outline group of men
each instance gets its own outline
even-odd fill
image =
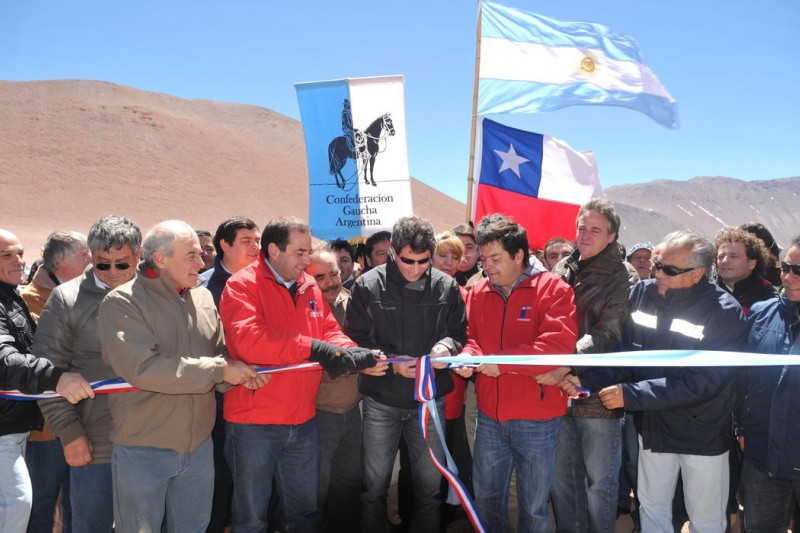
[[[66,232],[50,235],[51,250],[29,286],[41,303],[38,319],[18,293],[24,271],[23,246],[12,233],[0,229],[0,388],[34,394],[53,389],[61,396],[37,402],[69,468],[71,524],[74,531],[222,531],[229,519],[232,531],[386,531],[387,495],[400,440],[409,452],[414,495],[409,530],[439,532],[441,527],[442,477],[429,456],[445,464],[445,453],[432,416],[423,432],[414,395],[417,360],[424,355],[433,356],[437,409],[444,423],[444,400],[455,380],[474,379],[478,413],[474,444],[472,482],[476,505],[488,532],[614,531],[623,454],[639,469],[631,481],[640,505],[642,531],[672,531],[673,494],[680,476],[690,522],[695,531],[725,531],[728,506],[734,424],[744,455],[740,486],[748,531],[774,531],[788,520],[790,503],[797,499],[797,425],[791,421],[797,375],[793,366],[756,368],[743,375],[727,367],[577,367],[512,364],[518,356],[670,349],[688,349],[792,353],[800,352],[800,238],[793,240],[781,264],[782,295],[763,275],[774,262],[761,240],[740,229],[723,229],[714,243],[686,230],[672,233],[656,246],[636,244],[627,256],[618,241],[620,219],[609,202],[594,198],[577,213],[575,240],[553,239],[545,246],[541,262],[530,253],[526,230],[502,214],[486,216],[474,229],[461,225],[452,231],[464,244],[464,260],[455,277],[431,267],[436,242],[432,224],[418,217],[405,217],[366,243],[364,272],[354,273],[355,252],[345,240],[313,246],[310,226],[296,217],[273,218],[262,231],[250,218],[230,217],[211,236],[175,219],[161,222],[144,234],[126,217],[109,216],[92,225],[87,238]],[[38,489],[35,460],[25,465],[28,432],[42,425],[35,402],[1,399],[0,472],[5,480],[0,491],[0,531],[25,531]],[[96,396],[88,383],[119,376],[134,390]],[[501,355],[511,360],[501,364],[448,365],[447,356]],[[512,472],[516,475],[517,524],[508,523]],[[592,391],[590,398],[577,400],[579,385]]]

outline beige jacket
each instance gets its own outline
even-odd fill
[[[179,296],[170,280],[160,277],[152,270],[140,264],[137,278],[108,293],[101,305],[98,316],[102,356],[118,375],[141,391],[109,394],[109,406],[113,422],[111,439],[114,444],[172,449],[180,453],[192,452],[209,437],[215,421],[216,402],[213,391],[216,384],[222,383],[226,363],[223,331],[211,293],[203,287],[192,288]]]

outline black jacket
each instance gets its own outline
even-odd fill
[[[637,367],[633,368],[595,368],[585,371],[580,382],[594,391],[613,384],[622,383],[625,409],[636,412],[637,429],[641,435],[644,448],[658,453],[675,453],[711,456],[723,453],[729,449],[733,402],[733,372],[730,367]],[[747,326],[741,308],[734,298],[705,279],[687,289],[669,289],[664,297],[659,296],[654,278],[637,284],[630,295],[630,316],[624,329],[622,350],[709,350],[738,351],[746,346]]]
[[[54,389],[63,371],[55,367],[48,360],[37,358],[29,353],[32,345],[35,331],[35,325],[24,302],[17,292],[16,287],[0,281],[0,390],[18,390],[31,395]],[[0,436],[28,431],[41,428],[42,418],[36,401],[6,400],[0,398]]]
[[[755,303],[778,297],[778,289],[760,275],[752,274],[750,276],[735,283],[732,291],[728,289],[724,282],[721,278],[717,278],[716,283],[720,288],[733,295],[742,307],[745,314],[749,314],[750,309]]]
[[[206,286],[206,287],[212,294],[214,300],[215,306],[219,309],[220,298],[228,280],[232,274],[227,271],[221,264],[219,257],[215,258],[214,270]]]
[[[631,283],[617,243],[613,242],[597,255],[589,259],[580,260],[580,251],[576,248],[571,255],[561,260],[552,271],[571,286],[575,293],[575,303],[577,310],[579,331],[576,354],[608,353],[617,349],[622,337],[623,326],[628,315],[627,305],[631,287]],[[568,409],[568,415],[584,418],[620,418],[624,414],[622,409],[608,410],[603,407],[596,395],[577,403]],[[575,369],[579,376],[584,369]]]
[[[381,349],[387,356],[404,355],[416,357],[429,354],[435,344],[442,343],[447,346],[452,354],[459,353],[466,341],[466,318],[465,305],[458,286],[453,278],[430,267],[420,280],[410,283],[405,280],[391,256],[386,264],[372,269],[358,278],[352,288],[350,304],[347,309],[345,333],[360,346],[372,349]],[[385,405],[401,408],[414,408],[418,405],[414,399],[414,380],[395,374],[390,370],[386,376],[376,377],[360,374],[360,391]],[[452,391],[453,385],[450,370],[436,370],[437,399]]]

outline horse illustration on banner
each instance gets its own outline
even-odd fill
[[[363,169],[364,183],[376,186],[373,171],[377,155],[386,149],[385,143],[381,150],[381,141],[395,135],[395,129],[388,112],[377,118],[363,131],[353,128],[351,109],[349,100],[345,98],[342,113],[342,127],[343,135],[335,137],[328,146],[328,155],[330,172],[336,179],[336,184],[338,188],[344,189],[347,180],[341,171],[345,164],[347,159],[353,159],[357,165],[356,175]]]

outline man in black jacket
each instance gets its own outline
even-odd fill
[[[438,532],[440,519],[440,490],[441,476],[429,459],[426,444],[420,431],[417,407],[414,397],[415,362],[420,355],[444,356],[458,354],[466,340],[466,318],[464,302],[454,278],[430,267],[435,244],[433,226],[427,221],[417,217],[405,217],[398,220],[391,235],[391,253],[386,264],[372,269],[357,279],[351,291],[351,302],[347,310],[346,334],[362,347],[380,350],[391,356],[410,356],[409,363],[395,363],[387,369],[385,363],[361,372],[360,389],[363,397],[364,484],[362,522],[362,531],[379,532],[386,528],[386,498],[400,435],[405,438],[411,456],[414,491],[414,506],[411,528],[414,532]],[[436,363],[437,409],[444,420],[444,397],[453,387],[451,375],[445,364]],[[428,423],[430,447],[438,459],[443,460],[444,452],[439,440],[434,436],[433,422]]]
[[[768,251],[762,241],[754,235],[738,228],[725,228],[716,235],[715,242],[715,265],[717,273],[716,283],[724,290],[734,296],[742,307],[745,314],[749,314],[750,307],[755,303],[778,297],[778,292],[776,287],[763,277],[766,266],[770,260]]]
[[[20,240],[12,233],[0,228],[0,390],[17,389],[28,394],[35,394],[54,389],[72,403],[94,396],[91,386],[80,374],[64,372],[45,359],[37,358],[29,353],[35,330],[35,325],[25,304],[17,292],[17,286],[22,280],[25,263],[23,258],[24,250]],[[42,419],[36,402],[0,399],[0,506],[0,532],[25,532],[28,523],[32,499],[31,483],[24,459],[25,445],[30,429],[41,428]]]

